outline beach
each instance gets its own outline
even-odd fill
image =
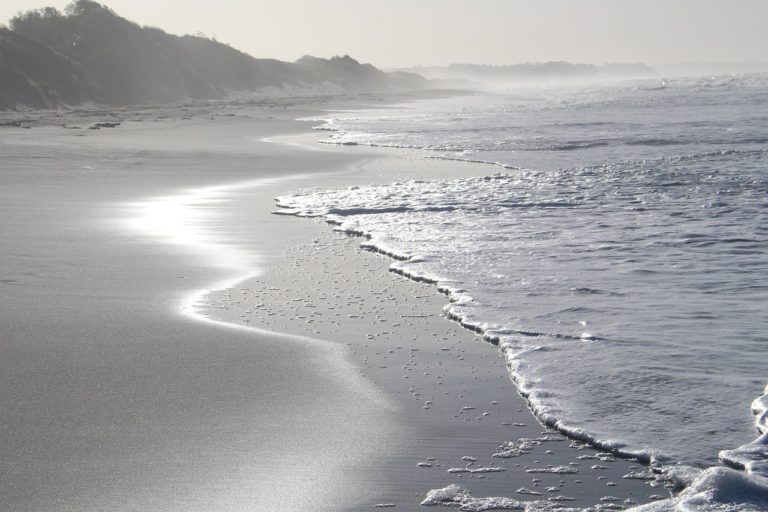
[[[359,249],[361,239],[334,232],[326,223],[273,214],[275,197],[307,188],[350,187],[409,178],[456,178],[487,173],[487,168],[470,163],[429,160],[407,150],[318,145],[303,118],[322,115],[325,110],[385,104],[383,97],[342,101],[278,102],[158,109],[35,114],[37,118],[0,129],[3,261],[0,272],[2,451],[2,509],[18,511],[103,510],[329,510],[419,510],[429,491],[459,484],[476,498],[500,496],[570,507],[621,507],[669,496],[638,462],[620,459],[569,440],[538,423],[516,390],[497,347],[443,316],[447,299],[431,284],[413,282],[388,271],[391,259]],[[119,122],[118,126],[91,130],[95,122]]]

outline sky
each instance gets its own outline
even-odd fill
[[[500,65],[524,62],[563,60],[582,63],[643,62],[653,65],[697,61],[768,61],[768,0],[215,0],[105,0],[101,2],[129,20],[177,34],[203,33],[252,55],[292,61],[306,54],[324,57],[346,54],[381,67],[471,63]],[[19,12],[47,6],[63,9],[68,0],[1,0],[0,22],[5,23]]]

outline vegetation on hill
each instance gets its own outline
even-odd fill
[[[174,36],[156,28],[140,26],[119,16],[109,8],[91,0],[76,0],[61,12],[54,8],[37,9],[20,14],[10,21],[9,27],[0,27],[0,109],[13,109],[20,105],[36,108],[44,108],[88,102],[117,105],[173,102],[182,100],[223,98],[232,93],[261,90],[267,87],[294,90],[308,89],[351,93],[423,88],[428,82],[415,74],[387,74],[368,64],[361,64],[348,56],[325,59],[305,57],[294,63],[268,59],[257,59],[217,41],[197,36]]]

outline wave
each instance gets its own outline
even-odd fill
[[[655,137],[643,136],[643,128],[632,129],[632,123],[624,123],[615,135],[609,137],[599,136],[599,131],[589,138],[579,139],[563,137],[564,133],[530,136],[520,136],[524,128],[514,126],[478,128],[463,126],[448,129],[442,128],[429,134],[426,141],[422,139],[424,134],[414,133],[412,127],[399,127],[404,131],[378,132],[375,124],[365,124],[356,130],[350,130],[337,120],[331,118],[312,129],[328,132],[332,135],[319,140],[321,144],[407,149],[468,155],[488,153],[506,153],[511,159],[518,152],[547,154],[551,153],[586,152],[604,149],[635,148],[668,148],[672,150],[688,146],[709,147],[721,147],[720,151],[748,151],[768,142],[768,137],[735,132],[725,139],[718,133],[711,133],[709,124],[690,121],[683,124],[683,128],[690,128],[691,136],[680,136],[681,127],[676,127],[665,137]],[[610,129],[611,125],[619,123],[597,121],[591,122],[544,125],[554,129],[561,128],[576,130],[581,128]],[[492,161],[505,166],[515,166],[511,161]],[[480,157],[473,157],[473,161],[489,161]]]
[[[619,343],[598,333],[519,328],[513,325],[492,324],[477,309],[483,305],[460,283],[423,264],[431,262],[429,258],[411,251],[419,251],[419,246],[391,244],[385,223],[375,228],[365,219],[372,217],[410,219],[397,221],[398,229],[407,229],[410,222],[420,230],[426,229],[421,220],[425,214],[442,212],[479,213],[501,223],[503,211],[544,211],[563,208],[589,208],[604,192],[592,182],[598,178],[617,185],[613,192],[633,196],[641,186],[662,198],[672,195],[684,204],[690,201],[691,191],[702,185],[691,181],[690,169],[698,169],[700,163],[718,164],[701,177],[702,183],[716,190],[726,190],[746,184],[756,191],[765,190],[765,180],[738,173],[738,162],[764,157],[768,150],[722,150],[561,170],[556,173],[523,169],[477,178],[450,181],[428,182],[409,180],[389,185],[341,191],[316,191],[309,197],[304,194],[277,198],[281,212],[299,216],[323,216],[339,230],[366,238],[363,247],[389,256],[396,260],[390,270],[413,280],[434,284],[449,299],[444,311],[448,318],[481,335],[483,339],[498,346],[505,357],[511,378],[534,412],[544,424],[570,437],[622,456],[638,459],[662,470],[672,479],[684,484],[719,481],[719,485],[731,485],[733,478],[719,468],[702,472],[697,468],[675,466],[677,459],[654,448],[634,445],[606,437],[564,418],[561,409],[553,404],[551,392],[530,376],[531,356],[552,351],[561,342],[592,344]],[[731,467],[747,472],[747,479],[737,478],[744,485],[757,484],[768,460],[766,425],[767,398],[763,396],[753,404],[762,437],[738,449],[720,451],[720,460]],[[561,195],[564,186],[579,189],[578,200],[522,199],[531,183],[548,187]],[[643,240],[648,243],[676,248],[710,242],[711,234],[704,235],[692,229],[674,242]],[[594,286],[570,287],[569,293],[586,297],[622,297],[621,292]],[[760,242],[749,236],[722,236],[715,241],[727,245]],[[488,194],[501,187],[522,197],[489,200]],[[655,268],[637,268],[655,279],[664,278]],[[672,179],[659,180],[659,169],[671,169]],[[565,308],[556,314],[581,314],[577,309]],[[713,317],[704,310],[697,319],[704,321]],[[582,191],[581,180],[593,184]],[[462,204],[450,204],[459,197]]]
[[[768,386],[766,386],[764,394],[755,400],[752,404],[751,409],[755,419],[755,428],[761,435],[752,442],[732,450],[722,450],[719,455],[722,461],[732,467],[743,470],[749,473],[768,478]]]
[[[280,198],[280,209],[299,216],[323,216],[339,230],[366,237],[361,246],[393,257],[391,272],[432,284],[448,297],[445,315],[500,347],[512,378],[536,415],[548,426],[607,451],[642,460],[689,489],[646,510],[661,511],[694,506],[716,511],[742,490],[752,499],[765,486],[765,466],[768,456],[765,412],[768,398],[750,396],[750,387],[760,375],[756,356],[765,323],[754,305],[764,298],[768,223],[765,117],[755,115],[767,102],[768,75],[668,79],[607,86],[521,101],[511,96],[466,104],[457,112],[411,109],[402,115],[326,121],[324,143],[424,150],[426,158],[477,163],[502,170],[488,177],[428,182],[404,181],[381,187]],[[759,437],[743,445],[754,434],[734,420],[751,400]],[[466,493],[467,511],[477,503]],[[718,370],[730,378],[716,379]]]
[[[389,268],[392,272],[415,281],[435,285],[438,291],[448,297],[449,303],[444,309],[446,316],[463,327],[479,334],[486,341],[498,346],[506,358],[511,377],[521,395],[525,398],[534,414],[547,426],[559,431],[569,437],[627,458],[635,458],[646,463],[660,463],[672,460],[651,450],[630,448],[624,443],[604,439],[584,429],[566,423],[550,412],[550,408],[538,399],[545,395],[519,371],[523,364],[522,356],[532,351],[547,350],[542,347],[522,347],[515,342],[515,337],[535,338],[544,337],[584,341],[596,341],[600,339],[589,335],[575,336],[564,333],[527,331],[488,325],[484,322],[474,320],[460,308],[475,301],[465,290],[444,284],[439,277],[433,274],[416,272],[401,265],[394,264]],[[365,238],[364,248],[387,256],[399,262],[409,262],[417,260],[418,256],[393,250],[373,232],[347,227],[339,217],[360,215],[360,209],[329,208],[321,211],[312,211],[302,207],[294,201],[302,195],[276,197],[278,210],[273,213],[294,215],[301,217],[325,217],[329,223],[348,234]],[[370,207],[363,213],[372,214],[378,210]],[[398,212],[407,212],[408,208],[398,208]]]
[[[433,284],[450,300],[444,308],[446,316],[463,327],[479,334],[485,341],[497,345],[506,359],[511,379],[535,415],[548,427],[558,431],[572,439],[584,442],[601,450],[651,465],[669,481],[686,489],[675,497],[634,509],[640,512],[668,512],[687,509],[692,505],[698,510],[716,512],[736,502],[746,504],[744,509],[738,507],[731,510],[751,510],[750,505],[761,507],[768,506],[768,415],[768,385],[764,395],[754,401],[752,409],[756,417],[755,425],[762,435],[753,442],[735,449],[720,451],[720,458],[723,463],[747,474],[741,474],[727,468],[715,467],[701,470],[686,466],[681,466],[672,459],[652,449],[631,447],[625,443],[603,438],[596,434],[578,426],[569,424],[540,399],[547,395],[525,376],[526,355],[532,352],[548,350],[540,346],[521,346],[516,339],[520,337],[533,338],[544,337],[583,341],[600,341],[599,337],[584,335],[577,337],[559,333],[537,332],[492,327],[483,322],[472,319],[456,306],[471,303],[474,299],[463,290],[442,284],[437,276],[408,271],[402,266],[392,265],[391,271],[415,281]],[[431,491],[421,505],[460,504],[462,509],[473,510],[479,504],[497,507],[509,503],[510,497],[474,499],[465,489],[453,487]],[[371,232],[343,229],[346,233],[366,238],[365,248],[387,255],[400,262],[412,261],[418,257],[395,252],[377,244]],[[278,197],[278,206],[291,210],[294,215],[307,216],[291,206],[290,199]],[[526,510],[538,511],[537,502],[520,502]],[[599,290],[582,289],[576,293],[605,293]],[[548,510],[551,504],[541,503],[541,510]],[[329,210],[327,215],[344,214],[338,209],[333,213]],[[337,220],[330,220],[333,224],[341,225]]]

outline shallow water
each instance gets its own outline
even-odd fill
[[[323,124],[325,142],[421,148],[427,156],[496,163],[480,177],[441,181],[402,181],[391,185],[327,191],[281,198],[281,204],[299,215],[326,215],[346,230],[370,235],[371,244],[402,259],[392,266],[405,274],[435,280],[452,294],[448,312],[462,322],[482,329],[504,347],[513,377],[543,418],[572,433],[598,440],[618,450],[666,462],[680,461],[701,466],[716,465],[719,451],[746,444],[757,436],[749,404],[763,393],[766,332],[765,302],[768,297],[768,175],[768,115],[768,76],[749,76],[664,80],[518,90],[466,98],[410,104],[399,110],[335,116]]]

